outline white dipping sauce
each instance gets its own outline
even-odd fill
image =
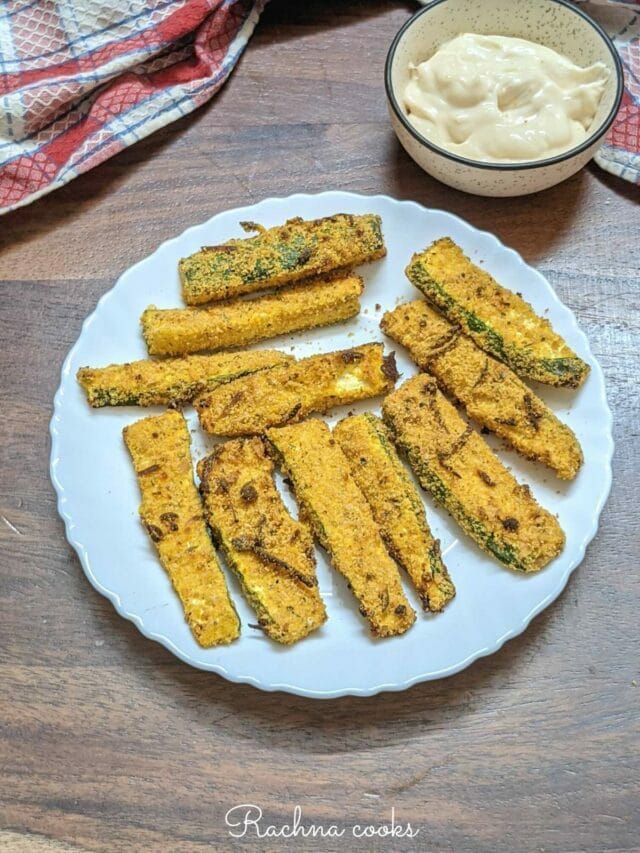
[[[485,161],[524,161],[544,159],[571,149],[586,139],[610,72],[601,61],[584,69],[551,49],[523,39],[499,36],[463,34],[446,43],[428,60],[410,68],[411,78],[404,91],[404,103],[408,119],[418,132],[436,145],[469,159]]]

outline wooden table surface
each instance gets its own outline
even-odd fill
[[[169,850],[256,849],[520,851],[640,850],[638,478],[638,302],[640,256],[638,190],[591,165],[566,183],[533,197],[496,201],[459,194],[424,175],[400,149],[387,121],[382,76],[386,48],[413,7],[404,3],[317,1],[301,4],[275,2],[268,8],[239,67],[215,101],[40,201],[0,220],[2,250],[0,491],[0,850]],[[120,617],[90,586],[65,538],[48,475],[48,424],[62,360],[98,299],[126,268],[187,227],[226,208],[297,191],[320,191],[330,188],[391,195],[451,211],[500,237],[544,273],[578,317],[606,374],[616,442],[613,489],[587,557],[558,601],[503,650],[455,677],[366,700],[309,701],[282,694],[266,694],[187,667]],[[305,820],[348,830],[339,840],[230,839],[225,822],[226,810],[242,802],[259,805],[266,823],[282,826],[300,804]],[[414,839],[355,841],[351,825],[387,822],[394,806],[396,819],[421,830]]]

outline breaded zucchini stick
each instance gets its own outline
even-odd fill
[[[202,507],[193,478],[189,431],[183,415],[176,411],[169,411],[162,415],[143,419],[124,428],[123,435],[134,465],[141,493],[140,517],[158,553],[160,561],[170,578],[183,606],[187,622],[197,642],[204,647],[230,643],[240,633],[240,622],[232,602],[204,519]]]
[[[440,612],[456,592],[441,558],[439,541],[434,539],[428,525],[422,500],[399,458],[382,421],[370,412],[348,417],[339,422],[332,433],[348,460],[353,478],[369,504],[390,555],[405,569],[418,593],[425,610]]]
[[[574,479],[583,460],[581,447],[573,432],[520,380],[510,368],[484,352],[469,338],[421,299],[398,307],[382,316],[381,327],[386,334],[407,348],[416,365],[434,375],[440,387],[462,403],[469,417],[497,434],[524,456],[549,466],[563,479]]]
[[[415,254],[406,269],[407,278],[451,321],[458,324],[484,350],[507,364],[520,376],[556,386],[579,387],[589,373],[589,366],[577,356],[554,330],[548,320],[539,317],[522,297],[498,284],[490,274],[473,264],[450,238],[440,238],[421,253]]]
[[[144,339],[151,355],[175,355],[247,345],[262,340],[305,329],[329,325],[355,316],[360,310],[359,299],[364,287],[361,276],[347,275],[334,278],[322,278],[310,283],[292,286],[273,294],[249,300],[235,299],[206,308],[169,309],[162,310],[150,305],[143,314],[141,320]]]
[[[342,574],[359,602],[361,614],[368,619],[373,636],[385,637],[404,633],[415,622],[415,614],[404,594],[396,565],[387,552],[368,504],[352,477],[348,461],[324,422],[311,418],[301,424],[268,430],[267,435],[277,460],[291,481],[302,513],[309,522],[320,544],[327,550],[334,568]]]
[[[138,405],[136,406],[177,405],[188,402],[195,396],[241,376],[281,364],[294,361],[292,357],[275,350],[256,350],[215,355],[195,356],[162,360],[142,360],[124,364],[114,364],[100,368],[83,367],[78,370],[77,378],[86,393],[88,401],[92,407]]]
[[[384,357],[382,344],[372,343],[351,349],[315,355],[290,364],[281,365],[252,376],[243,377],[195,400],[195,404],[203,429],[212,434],[225,436],[246,435],[263,432],[266,428],[300,421],[313,412],[326,412],[335,405],[346,404],[385,393],[393,387],[397,376],[393,354]]]
[[[421,374],[409,380],[385,399],[383,406],[383,416],[397,445],[405,452],[421,484],[453,517],[467,534],[484,550],[513,570],[531,572],[539,570],[562,551],[566,538],[555,517],[541,507],[534,499],[528,486],[519,484],[480,436],[465,423],[454,407],[439,391],[435,380],[430,376]]]
[[[224,299],[258,290],[277,287],[314,276],[368,262],[383,257],[386,253],[379,216],[371,214],[358,215],[340,213],[321,219],[306,221],[298,217],[287,221],[284,225],[268,229],[251,222],[239,223],[247,232],[258,231],[257,236],[243,239],[233,239],[219,246],[204,247],[198,252],[180,261],[179,268],[184,300],[189,305]]]
[[[291,644],[303,638],[326,621],[326,612],[318,591],[312,537],[307,525],[291,518],[273,482],[274,463],[266,454],[264,444],[260,438],[229,441],[218,446],[198,466],[206,517],[228,563],[238,577],[247,601],[256,612],[258,623],[268,637],[280,643]]]

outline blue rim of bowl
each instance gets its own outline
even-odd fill
[[[420,143],[435,153],[460,164],[475,168],[502,171],[515,171],[545,167],[566,161],[585,151],[606,134],[613,122],[619,110],[624,90],[624,73],[621,59],[611,39],[598,23],[582,10],[566,0],[548,0],[570,10],[587,22],[599,35],[606,45],[612,57],[617,74],[617,87],[614,103],[609,114],[596,133],[588,137],[583,143],[561,154],[542,160],[503,163],[478,161],[463,157],[438,146],[431,142],[413,127],[402,110],[396,98],[391,81],[391,68],[397,47],[403,35],[414,23],[420,17],[448,0],[434,0],[410,17],[397,33],[389,49],[385,64],[385,87],[388,100],[396,116],[408,132]]]

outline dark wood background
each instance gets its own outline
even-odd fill
[[[387,121],[382,76],[386,48],[413,6],[399,2],[272,2],[236,72],[215,101],[40,201],[0,220],[2,299],[0,314],[0,396],[0,849],[195,850],[232,848],[223,819],[228,808],[241,802],[260,804],[268,821],[282,824],[300,803],[306,820],[349,826],[396,817],[421,829],[414,842],[251,842],[256,849],[364,849],[484,851],[640,850],[638,478],[639,287],[640,229],[637,189],[591,166],[564,184],[533,197],[509,200],[474,199],[440,185],[420,171],[400,149]],[[586,559],[561,597],[520,637],[456,677],[377,698],[315,702],[238,686],[188,667],[142,636],[90,587],[64,537],[48,475],[48,425],[61,362],[97,300],[128,266],[152,252],[159,243],[223,209],[290,192],[330,188],[383,193],[451,211],[496,234],[546,274],[564,301],[575,311],[607,376],[617,442],[613,491]]]

